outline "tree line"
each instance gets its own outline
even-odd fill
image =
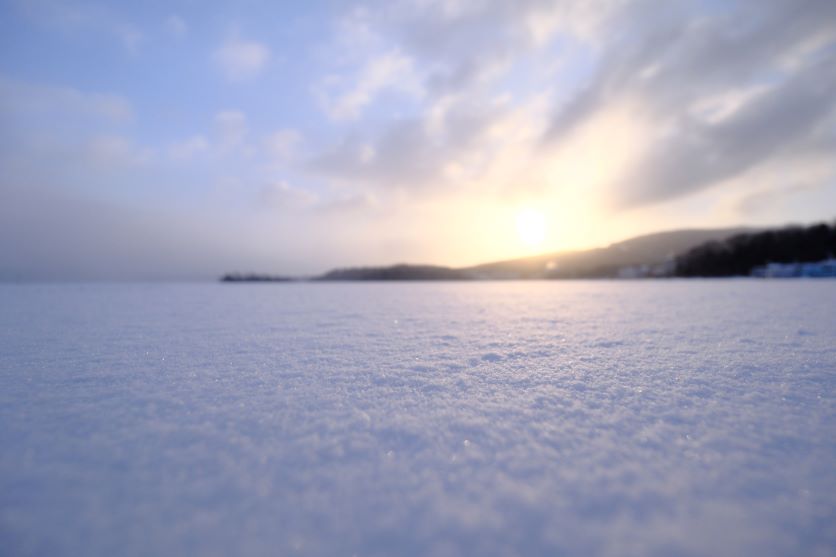
[[[712,241],[692,249],[676,258],[675,275],[683,277],[714,277],[751,275],[753,268],[771,263],[798,263],[817,262],[836,257],[836,220],[831,224],[823,223],[805,227],[795,226],[774,230],[736,235],[722,241]]]

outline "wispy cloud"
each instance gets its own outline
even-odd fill
[[[537,189],[564,191],[566,178],[594,185],[611,209],[663,202],[712,187],[760,164],[805,149],[816,149],[827,139],[836,107],[836,78],[832,69],[836,44],[836,4],[822,0],[809,1],[803,8],[788,0],[741,2],[696,14],[686,3],[622,2],[533,2],[512,6],[506,2],[464,3],[404,2],[396,12],[363,10],[363,32],[370,37],[388,37],[389,47],[410,63],[412,76],[421,75],[419,87],[426,95],[416,112],[390,121],[384,129],[372,131],[361,122],[339,143],[316,158],[314,166],[341,177],[393,186],[439,184],[449,175],[478,176],[485,185],[498,181],[490,158],[511,151],[520,154],[519,166],[527,168],[528,184]],[[506,121],[508,107],[492,100],[509,92],[518,118],[529,117],[524,129],[543,128],[543,139],[525,151],[492,135]],[[356,79],[357,86],[329,103],[332,115],[357,118],[386,79]],[[588,79],[579,78],[576,67],[549,72],[543,61],[576,43],[588,54]],[[519,108],[538,106],[544,94],[555,99],[550,115]],[[590,150],[585,145],[619,155],[573,158],[562,155]],[[513,83],[523,66],[527,75],[538,70],[551,79]],[[616,138],[629,148],[612,148]],[[620,106],[630,110],[616,117]],[[358,76],[377,75],[367,69]]]
[[[285,211],[292,210],[308,209],[315,205],[318,201],[318,197],[305,189],[293,187],[285,181],[278,181],[265,186],[261,189],[260,196],[263,203],[272,208]]]
[[[113,28],[113,32],[121,41],[127,50],[132,54],[138,54],[141,45],[145,39],[145,35],[135,27],[128,25],[118,25]]]
[[[123,169],[145,164],[151,160],[153,153],[151,149],[136,146],[130,138],[119,135],[97,135],[87,143],[86,154],[93,167],[98,169],[115,168]]]
[[[738,3],[729,12],[717,14],[711,19],[693,19],[689,13],[674,10],[654,16],[637,8],[619,22],[620,29],[634,29],[638,38],[625,47],[617,40],[607,47],[594,80],[573,99],[556,110],[547,139],[553,143],[566,140],[571,130],[620,99],[633,98],[639,103],[637,114],[660,131],[625,175],[619,177],[618,197],[625,206],[663,201],[704,189],[798,148],[811,148],[836,108],[836,81],[833,69],[833,47],[836,36],[836,9],[833,3],[822,1],[808,2],[802,10],[793,2],[776,1],[765,3]],[[639,33],[651,21],[655,24],[649,33]],[[817,47],[811,49],[809,37],[818,37]]]
[[[271,57],[270,49],[264,44],[255,41],[247,40],[237,37],[228,38],[213,54],[212,60],[225,77],[231,81],[240,81],[252,78],[261,73],[267,65]]]
[[[220,148],[224,151],[229,151],[243,145],[248,132],[248,127],[246,114],[238,110],[224,110],[216,114],[214,119],[216,132]]]
[[[302,137],[300,133],[293,129],[282,129],[267,135],[264,139],[263,144],[268,155],[271,159],[283,162],[287,162],[294,158],[302,141]]]
[[[209,141],[202,135],[198,134],[181,141],[170,144],[167,150],[169,157],[175,160],[182,161],[188,161],[201,154],[207,153],[210,148]]]
[[[410,59],[397,51],[392,51],[370,59],[354,76],[330,76],[316,89],[327,115],[336,120],[349,120],[356,119],[367,105],[373,102],[378,94],[388,89],[395,89],[415,94],[420,93],[419,88]]]
[[[86,92],[70,87],[54,87],[0,76],[0,109],[8,118],[24,118],[28,121],[39,120],[39,115],[61,116],[60,125],[81,118],[94,118],[116,124],[129,122],[134,119],[134,110],[131,102],[123,96],[109,93]],[[54,119],[51,124],[57,124]]]
[[[183,18],[173,13],[166,18],[163,24],[166,31],[175,38],[184,38],[188,33],[188,26]]]

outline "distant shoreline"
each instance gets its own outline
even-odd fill
[[[801,280],[823,281],[836,278],[836,276],[819,276],[765,277],[746,275],[740,276],[699,276],[681,277],[677,276],[663,277],[644,277],[630,278],[608,277],[576,277],[554,278],[484,278],[462,279],[422,279],[418,278],[402,279],[331,279],[309,278],[293,278],[237,280],[229,280],[223,277],[216,282],[235,284],[304,284],[365,283],[499,283],[522,282],[574,282],[579,281],[610,282],[669,282],[692,281],[728,281],[732,280],[773,281],[779,282]]]
[[[398,264],[388,266],[339,268],[314,277],[294,277],[256,273],[229,273],[220,278],[222,282],[244,283],[265,282],[445,281],[613,279],[621,280],[687,278],[836,278],[836,222],[767,230],[740,228],[704,230],[677,230],[641,236],[602,248],[583,251],[555,253],[459,268],[434,265]]]

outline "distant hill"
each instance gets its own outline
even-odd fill
[[[804,227],[794,226],[751,233],[738,234],[725,239],[707,242],[682,253],[675,259],[675,275],[686,277],[750,276],[755,268],[776,263],[813,263],[836,258],[836,220],[832,225],[824,223]]]
[[[430,280],[467,280],[474,278],[464,271],[441,266],[399,264],[394,266],[384,267],[366,267],[339,269],[333,270],[315,279],[325,281],[355,281],[372,280],[385,281]]]
[[[755,230],[750,228],[739,228],[682,230],[649,234],[613,244],[607,247],[581,251],[561,252],[489,263],[463,268],[454,268],[441,266],[400,264],[382,267],[363,267],[336,269],[314,279],[324,281],[356,281],[373,280],[382,281],[429,280],[481,280],[584,278],[631,276],[668,276],[672,274],[674,257],[707,242],[724,240],[732,236]]]
[[[287,282],[301,280],[288,277],[262,274],[248,273],[250,274],[234,273],[230,273],[225,275],[221,278],[221,282]]]
[[[676,256],[707,242],[724,240],[735,235],[755,231],[750,228],[739,227],[722,229],[701,229],[668,231],[641,236],[613,244],[607,247],[588,250],[554,253],[484,264],[461,270],[474,278],[493,279],[574,278],[614,277],[623,276],[649,276],[669,274]]]

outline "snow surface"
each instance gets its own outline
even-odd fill
[[[184,285],[0,285],[0,549],[2,556],[357,555],[659,555],[836,555],[836,281],[728,281]]]

